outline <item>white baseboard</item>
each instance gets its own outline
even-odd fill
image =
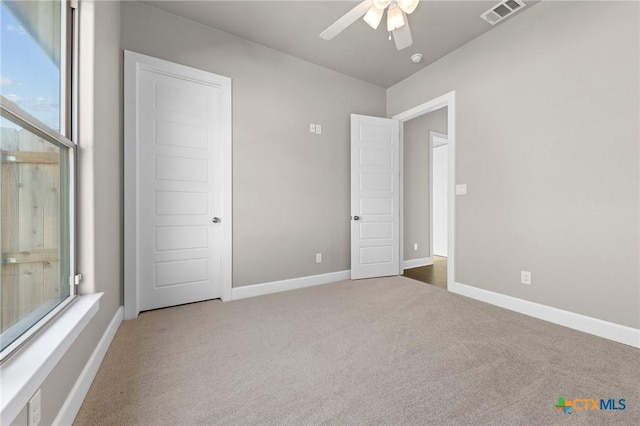
[[[278,281],[232,288],[232,300],[236,300],[251,297],[291,290],[303,288],[312,286],[350,279],[350,270],[336,272]]]
[[[563,310],[501,294],[456,282],[449,291],[533,317],[604,338],[634,347],[640,348],[640,330],[630,327]]]
[[[71,425],[77,415],[109,347],[124,317],[124,309],[121,305],[115,314],[96,347],[57,415],[52,425]]]
[[[405,260],[403,263],[403,269],[408,269],[425,266],[432,265],[433,265],[433,257],[427,257],[425,258],[416,259],[410,260]]]

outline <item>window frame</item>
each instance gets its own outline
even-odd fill
[[[3,96],[0,96],[0,113],[4,118],[17,124],[26,130],[54,145],[66,148],[68,157],[68,198],[67,202],[69,242],[68,253],[70,277],[68,277],[69,295],[44,315],[40,312],[46,304],[42,304],[17,322],[32,320],[36,317],[41,317],[34,324],[0,352],[0,366],[26,345],[77,299],[76,265],[77,261],[76,205],[77,189],[77,151],[78,107],[78,53],[79,49],[78,34],[79,23],[77,3],[73,0],[61,0],[60,26],[61,36],[60,85],[60,132],[51,128]]]

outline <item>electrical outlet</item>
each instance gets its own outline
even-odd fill
[[[41,421],[41,393],[40,388],[29,401],[28,404],[28,426],[38,426]]]
[[[316,263],[322,263],[322,253],[316,253]]]
[[[456,196],[457,195],[466,195],[467,193],[467,185],[465,184],[456,184],[455,189]]]
[[[418,250],[418,243],[414,243],[413,250],[416,251]]]
[[[531,272],[527,271],[521,271],[521,282],[522,284],[531,285]]]

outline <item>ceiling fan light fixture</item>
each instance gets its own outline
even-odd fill
[[[391,2],[391,0],[373,0],[373,4],[375,8],[377,8],[381,10],[385,9]]]
[[[419,2],[419,0],[397,0],[398,5],[405,13],[410,14],[416,9]]]
[[[374,6],[370,8],[363,18],[368,25],[374,29],[377,29],[382,19],[384,11]]]
[[[391,32],[405,25],[405,21],[404,16],[401,9],[394,2],[389,8],[387,12],[387,31]]]

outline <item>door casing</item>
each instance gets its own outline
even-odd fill
[[[125,247],[124,272],[124,319],[135,319],[140,311],[139,296],[139,269],[137,256],[139,211],[137,203],[137,132],[138,134],[136,111],[138,70],[145,69],[160,71],[167,74],[186,76],[192,80],[215,86],[220,90],[223,108],[220,112],[220,135],[222,143],[222,162],[223,172],[221,188],[223,192],[222,221],[219,225],[223,227],[222,256],[222,300],[231,300],[232,278],[232,142],[231,131],[231,82],[229,78],[130,51],[125,51],[124,84],[124,173],[125,177],[124,194],[124,243]]]
[[[399,275],[403,274],[404,268],[403,264],[404,254],[404,210],[403,206],[404,192],[403,151],[403,123],[410,120],[443,108],[447,106],[447,131],[449,148],[448,157],[448,221],[447,228],[448,247],[447,270],[447,290],[452,291],[455,284],[455,164],[456,139],[455,110],[455,91],[452,91],[391,117],[400,121],[400,127],[399,162],[400,196],[399,209],[400,231],[399,235],[400,239],[400,266]]]

